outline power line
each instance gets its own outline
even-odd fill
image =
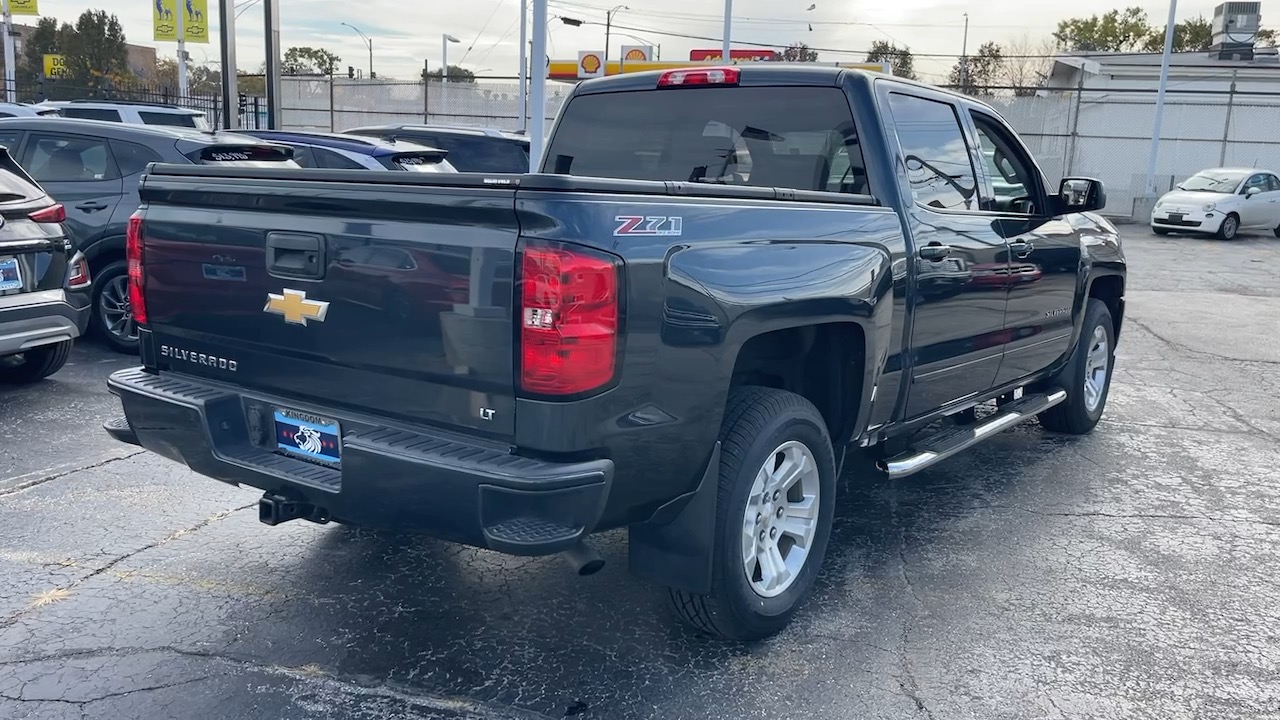
[[[841,21],[794,18],[746,17],[735,16],[733,20],[735,25],[746,23],[774,25],[781,24],[845,27],[870,27],[877,30],[883,27],[955,29],[963,27],[963,23],[874,23],[859,21]],[[700,13],[678,12],[657,12],[641,9],[633,9],[627,14],[666,19],[680,19],[701,22],[720,24],[723,20],[723,16]],[[586,3],[573,2],[569,0],[550,0],[550,4],[574,9],[578,8],[604,12],[606,8]],[[970,27],[998,29],[1026,29],[1025,25],[974,25]]]
[[[470,53],[474,48],[475,44],[480,38],[498,11],[502,6],[505,0],[498,0],[490,14],[483,25],[467,48],[462,57],[459,61],[459,65],[466,60]]]

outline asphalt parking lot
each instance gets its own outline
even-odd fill
[[[734,646],[707,641],[668,622],[657,590],[627,576],[625,535],[606,535],[599,547],[609,564],[597,576],[576,579],[558,559],[512,558],[436,542],[297,523],[272,529],[257,523],[254,492],[227,487],[110,440],[98,427],[118,410],[104,377],[130,360],[83,342],[66,370],[41,386],[0,390],[0,718],[490,719],[495,718],[1280,718],[1280,266],[1280,238],[1257,236],[1231,242],[1154,236],[1125,227],[1131,276],[1126,321],[1108,413],[1096,433],[1080,439],[1048,435],[1033,422],[903,482],[875,479],[856,462],[844,480],[833,545],[816,597],[786,634],[756,646]]]

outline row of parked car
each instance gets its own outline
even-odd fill
[[[183,108],[138,103],[73,101],[26,106],[0,105],[0,183],[0,381],[34,381],[56,372],[66,361],[74,338],[89,331],[120,352],[137,353],[138,335],[129,294],[126,242],[129,220],[139,205],[138,178],[150,163],[451,173],[456,172],[522,173],[528,170],[530,144],[524,135],[490,129],[399,124],[357,128],[340,133],[266,130],[214,131],[201,112]]]

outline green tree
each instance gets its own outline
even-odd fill
[[[329,75],[335,73],[342,61],[339,56],[321,48],[303,47],[290,47],[283,56],[282,68],[284,73],[292,75],[319,74]]]
[[[215,96],[220,94],[222,75],[219,67],[215,65],[188,64],[188,91],[189,95]],[[155,84],[176,94],[178,90],[178,64],[175,58],[163,58],[157,61],[154,79]],[[241,87],[240,92],[244,91]]]
[[[781,54],[781,60],[785,62],[816,62],[818,59],[818,52],[812,49],[807,44],[800,42],[792,44],[783,50]]]
[[[918,79],[914,71],[914,57],[908,46],[898,48],[895,44],[882,40],[878,40],[873,42],[866,58],[867,63],[888,63],[892,68],[895,76],[913,80]]]
[[[129,78],[127,43],[122,25],[115,15],[110,15],[102,10],[86,10],[79,17],[74,27],[70,31],[60,30],[58,39],[61,53],[65,56],[69,78],[75,85],[97,85],[104,79],[115,81]]]
[[[1212,23],[1201,16],[1175,24],[1174,30],[1173,52],[1201,52],[1208,51],[1213,43]],[[1162,52],[1164,47],[1166,27],[1153,27],[1143,43],[1143,49],[1148,52]]]
[[[1100,16],[1094,15],[1087,18],[1074,18],[1060,21],[1053,35],[1060,49],[1072,51],[1103,52],[1127,52],[1142,48],[1152,31],[1146,12],[1140,7],[1135,6],[1120,10],[1112,10]]]
[[[460,82],[475,83],[475,75],[472,71],[462,67],[450,65],[448,77],[450,82]],[[442,77],[441,69],[437,69],[432,71],[424,73],[423,77],[429,80],[440,81]]]
[[[60,54],[65,43],[66,35],[74,31],[70,25],[64,23],[60,26],[56,19],[44,16],[37,23],[24,45],[22,57],[18,59],[17,76],[20,82],[26,84],[32,83],[44,72],[44,55],[49,54]]]
[[[994,42],[986,42],[981,45],[976,54],[960,60],[952,69],[949,76],[949,84],[961,92],[973,95],[991,94],[1000,77],[1004,61],[1004,54],[1002,48]]]

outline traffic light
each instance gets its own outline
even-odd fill
[[[354,66],[348,65],[348,75],[349,79],[354,79],[355,75],[355,70]]]
[[[242,93],[238,93],[238,114],[243,115],[248,111],[248,98],[246,94]]]

